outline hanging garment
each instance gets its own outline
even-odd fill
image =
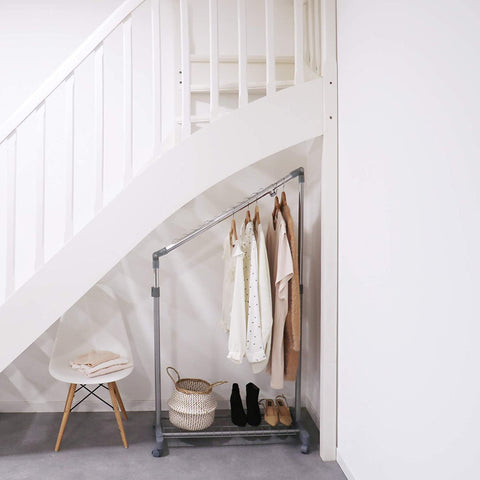
[[[242,224],[241,238],[244,255],[243,263],[244,267],[245,295],[245,309],[247,313],[246,355],[247,359],[250,363],[256,363],[266,359],[263,345],[258,290],[258,258],[257,245],[254,233],[253,221],[249,221],[246,225]]]
[[[273,324],[272,343],[270,359],[267,370],[271,375],[271,388],[276,389],[283,389],[284,383],[284,331],[285,321],[288,309],[288,282],[293,275],[293,266],[292,257],[286,231],[286,225],[281,212],[277,212],[276,225],[270,223],[267,233],[267,247],[272,285],[273,307]]]
[[[228,235],[224,242],[223,255],[224,267],[223,284],[222,307],[222,324],[227,334],[230,330],[230,328],[232,305],[235,274],[235,259],[233,255],[233,251],[234,249],[231,243],[230,235]]]
[[[245,354],[246,336],[246,322],[245,299],[245,291],[244,270],[243,266],[244,258],[244,254],[241,247],[241,242],[239,238],[234,245],[232,255],[234,266],[234,280],[232,292],[232,305],[230,315],[229,329],[228,350],[227,358],[231,360],[235,363],[241,363]]]
[[[293,265],[293,275],[288,284],[288,311],[285,322],[284,341],[284,347],[285,363],[284,368],[285,380],[290,381],[295,381],[298,367],[300,350],[301,326],[300,297],[299,274],[297,247],[297,243],[295,235],[295,227],[293,218],[291,214],[290,209],[286,202],[286,197],[282,195],[281,212],[286,223],[287,236],[291,252]]]
[[[258,291],[260,310],[260,314],[262,338],[265,355],[265,360],[256,363],[252,363],[252,371],[256,374],[262,372],[266,367],[270,357],[272,334],[273,319],[272,312],[272,301],[271,286],[269,266],[265,237],[262,226],[259,221],[257,224],[257,233],[256,237],[258,250]]]

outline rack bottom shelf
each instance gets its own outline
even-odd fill
[[[157,455],[153,452],[154,456],[162,456],[165,442],[172,447],[182,446],[219,445],[238,445],[298,443],[300,438],[302,453],[308,453],[309,447],[309,435],[303,427],[295,422],[289,427],[279,424],[275,428],[262,421],[261,425],[254,427],[249,425],[241,427],[232,424],[229,410],[218,410],[216,414],[214,423],[207,429],[195,432],[187,431],[177,428],[168,421],[168,412],[162,412],[161,431],[156,431],[157,443]]]

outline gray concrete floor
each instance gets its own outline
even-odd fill
[[[61,418],[61,413],[27,413],[0,414],[0,480],[31,480],[44,479],[55,480],[72,479],[76,480],[113,479],[117,480],[130,479],[140,480],[157,478],[178,480],[191,479],[201,480],[258,479],[292,480],[296,479],[345,480],[344,474],[335,462],[323,463],[319,457],[315,434],[311,452],[308,456],[301,453],[297,444],[233,446],[202,446],[170,448],[167,455],[161,458],[151,457],[154,440],[152,425],[154,418],[153,412],[130,412],[128,421],[124,422],[129,448],[123,448],[113,413],[75,413],[70,414],[60,452],[53,451]]]

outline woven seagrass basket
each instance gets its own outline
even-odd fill
[[[213,391],[213,387],[226,383],[226,381],[221,381],[211,384],[205,380],[192,378],[181,378],[177,370],[172,367],[167,367],[167,373],[174,383],[175,387],[171,397],[168,402],[169,410],[169,419],[172,424],[182,429],[192,431],[199,431],[207,428],[213,423],[217,403]],[[172,370],[176,375],[176,380],[172,375]]]

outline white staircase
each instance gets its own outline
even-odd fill
[[[213,0],[199,2],[183,0],[126,0],[0,129],[0,277],[0,371],[6,367],[150,232],[177,209],[214,184],[269,155],[322,134],[324,125],[323,88],[320,51],[320,1],[292,0],[256,2],[236,0],[233,4],[236,51],[224,53],[221,33],[226,3]],[[279,18],[283,29],[288,24],[292,34],[285,47],[279,48],[274,32]],[[264,39],[263,53],[249,54],[249,35]],[[208,38],[207,52],[201,51],[204,38]],[[149,48],[138,48],[143,41]]]

